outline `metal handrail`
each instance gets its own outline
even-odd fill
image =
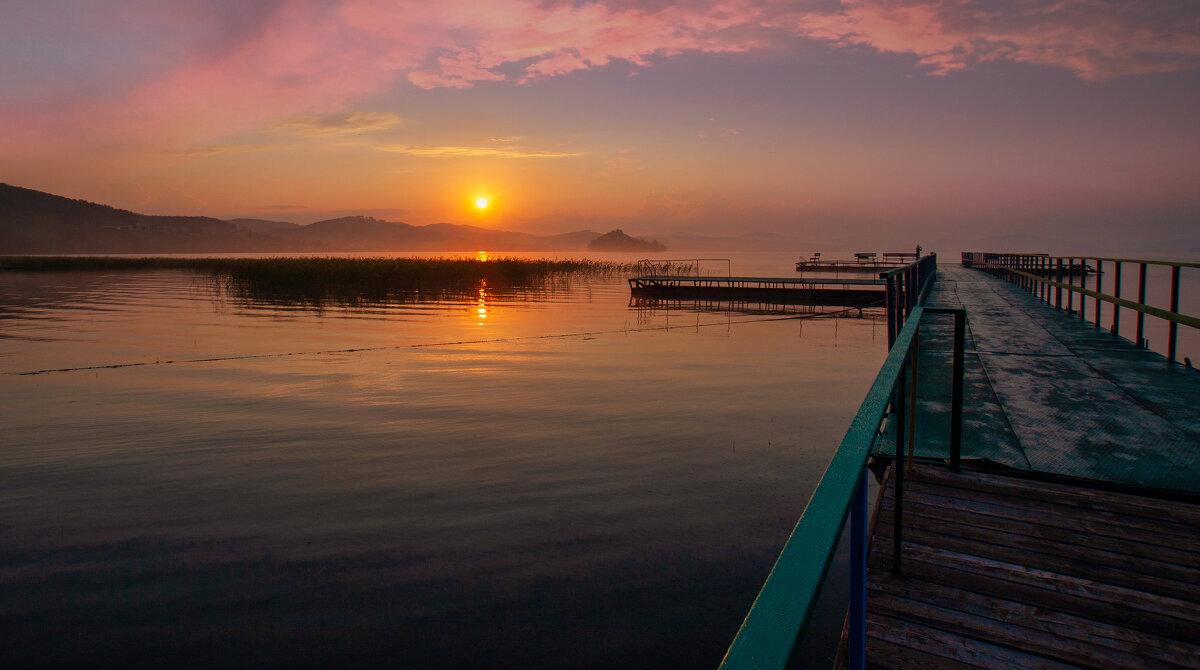
[[[1114,257],[1084,256],[1077,255],[1075,256],[1060,256],[1063,258],[1069,257],[1076,258],[1084,258],[1092,260],[1110,262],[1133,263],[1151,265],[1157,265],[1173,267],[1179,267],[1200,268],[1200,262],[1154,260],[1148,259],[1118,258]],[[1042,253],[998,253],[994,254],[988,253],[987,255],[1021,258],[1046,258],[1051,257],[1050,254]]]
[[[701,262],[724,262],[726,265],[726,277],[731,276],[731,259],[727,258],[689,258],[687,259],[642,259],[638,261],[638,271],[640,276],[651,276],[655,274],[654,270],[655,264],[667,265],[673,263],[694,263],[697,277],[699,275]]]
[[[1072,284],[1047,279],[1019,270],[1004,268],[1010,273],[1030,279],[1036,282],[1047,284],[1051,287],[1070,291],[1142,313],[1157,317],[1171,322],[1196,328],[1200,328],[1200,318],[1178,313],[1088,289]]]
[[[1178,324],[1200,329],[1200,318],[1179,313],[1180,272],[1182,268],[1200,268],[1200,263],[1083,256],[1052,257],[1045,254],[995,254],[983,252],[963,253],[963,265],[995,273],[1005,273],[1007,279],[1047,303],[1063,309],[1063,291],[1067,291],[1066,310],[1075,313],[1073,295],[1080,294],[1078,314],[1081,319],[1087,319],[1086,297],[1094,300],[1093,321],[1098,328],[1101,324],[1101,301],[1113,305],[1110,332],[1120,336],[1120,308],[1131,309],[1137,313],[1135,344],[1146,348],[1144,316],[1148,315],[1163,319],[1168,325],[1167,360],[1173,364],[1177,360]],[[1170,310],[1146,305],[1147,268],[1151,265],[1170,267]],[[1138,301],[1121,298],[1122,266],[1126,263],[1135,263],[1139,266]],[[1085,274],[1094,271],[1098,277],[1102,276],[1105,262],[1112,262],[1114,271],[1113,295],[1103,293],[1100,278],[1096,281],[1097,291],[1083,287]],[[1076,274],[1081,277],[1079,286],[1072,282]],[[1094,269],[1086,264],[1090,260],[1097,262]]]
[[[933,281],[936,276],[937,260],[936,254],[929,254],[914,262],[895,269],[880,273],[880,278],[885,280],[887,299],[888,341],[891,348],[897,334],[914,306],[922,304],[931,289]]]
[[[788,666],[796,642],[802,637],[815,610],[818,595],[834,557],[848,515],[851,521],[851,543],[852,579],[849,616],[849,667],[863,668],[865,652],[865,588],[867,520],[866,509],[866,467],[890,406],[905,408],[903,383],[925,313],[953,313],[956,321],[954,405],[951,464],[958,466],[962,417],[963,332],[965,328],[965,310],[926,308],[917,304],[898,333],[877,376],[725,656],[721,669],[782,669]],[[901,463],[905,434],[904,410],[896,412],[896,468]],[[902,507],[902,468],[897,469],[896,491],[897,515]],[[901,524],[896,524],[895,550],[899,552]],[[893,560],[894,569],[900,569],[900,562]]]

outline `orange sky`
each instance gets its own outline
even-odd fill
[[[1200,134],[1194,115],[1200,107],[1200,11],[1194,3],[1087,1],[989,3],[914,1],[903,6],[873,1],[671,3],[633,0],[590,2],[387,2],[376,0],[230,2],[32,2],[17,0],[0,21],[0,128],[0,181],[150,213],[252,216],[305,223],[347,213],[421,224],[445,221],[542,232],[622,226],[636,233],[683,231],[731,234],[763,229],[803,237],[834,227],[857,234],[902,228],[906,235],[1034,234],[1051,227],[1069,235],[1130,236],[1166,240],[1197,235]],[[480,195],[491,200],[486,211],[472,206]]]

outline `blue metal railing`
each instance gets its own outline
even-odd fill
[[[936,267],[933,260],[924,278],[919,270],[899,270],[905,277],[893,296],[911,295],[912,304],[898,305],[897,318],[904,321],[891,340],[890,351],[866,397],[732,643],[720,667],[727,669],[782,669],[788,666],[796,642],[802,637],[814,613],[819,592],[831,565],[848,516],[851,524],[851,586],[848,621],[848,658],[851,669],[865,667],[865,604],[867,521],[866,467],[890,407],[907,410],[904,389],[907,369],[915,360],[914,351],[919,339],[919,325],[926,315],[951,313],[955,316],[954,391],[951,443],[951,465],[958,467],[961,432],[965,309],[926,308],[919,304],[931,285]],[[898,554],[901,546],[900,514],[903,497],[902,467],[896,467],[896,535],[894,545]],[[905,411],[895,411],[896,466],[902,463],[905,438]],[[894,556],[893,569],[901,569],[901,562]]]

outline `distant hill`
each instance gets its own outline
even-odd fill
[[[255,252],[418,251],[486,250],[491,251],[529,251],[584,250],[599,234],[586,230],[557,235],[544,236],[444,223],[420,226],[356,216],[320,221],[309,225],[245,218],[228,221],[210,217],[148,215],[0,183],[0,254],[210,253]]]
[[[72,199],[0,183],[0,253],[195,253],[275,250],[278,240],[253,234],[227,221],[209,217],[146,215],[77,199]]]
[[[667,247],[656,240],[647,240],[632,237],[626,234],[620,229],[616,229],[588,242],[587,249],[593,251],[647,251],[652,252],[665,251]]]
[[[273,233],[278,231],[296,228],[299,224],[287,222],[248,218],[237,218],[228,220],[229,222],[247,231],[255,233]]]

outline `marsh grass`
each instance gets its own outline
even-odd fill
[[[0,257],[0,271],[111,271],[188,270],[205,274],[235,298],[284,304],[321,306],[329,304],[355,306],[374,303],[422,301],[475,293],[483,285],[494,295],[509,292],[550,292],[568,287],[573,280],[636,274],[637,264],[582,259],[560,260],[505,258],[494,259],[285,257],[271,258],[75,257]]]

